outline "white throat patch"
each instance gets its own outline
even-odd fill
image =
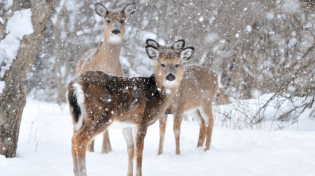
[[[119,44],[121,42],[122,38],[119,36],[113,36],[109,38],[108,42],[109,42],[113,44]]]
[[[173,87],[178,85],[178,81],[170,81],[166,80],[163,84],[163,86],[168,87]]]

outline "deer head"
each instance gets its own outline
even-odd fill
[[[99,3],[95,3],[95,10],[98,15],[104,19],[105,26],[104,31],[104,39],[108,40],[110,43],[117,44],[121,43],[121,41],[125,33],[125,25],[127,17],[131,16],[135,11],[136,5],[135,7],[135,3],[131,3],[129,4],[121,10],[114,11],[110,11],[103,5]]]
[[[146,46],[146,52],[150,59],[157,61],[156,63],[155,70],[155,76],[158,86],[170,87],[177,86],[180,82],[180,78],[182,78],[184,71],[184,69],[183,62],[188,61],[191,57],[194,51],[194,47],[191,46],[184,48],[180,46],[184,46],[184,44],[183,40],[177,41],[170,47],[165,47],[167,48],[161,49],[159,47],[160,45],[155,41],[151,39],[150,39],[146,42],[151,41],[148,43],[154,44],[152,45]]]

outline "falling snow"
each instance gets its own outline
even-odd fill
[[[155,69],[156,63],[148,58],[145,47],[147,38],[155,39],[161,45],[169,45],[180,39],[185,39],[185,46],[195,46],[193,57],[184,64],[186,69],[189,65],[201,65],[217,72],[219,89],[214,96],[213,110],[215,120],[210,152],[205,152],[196,148],[199,132],[199,124],[194,120],[195,114],[186,114],[183,121],[180,140],[182,156],[175,156],[175,145],[173,129],[174,119],[169,115],[164,144],[164,155],[157,156],[159,137],[159,122],[149,127],[145,143],[143,166],[143,175],[181,175],[185,176],[224,175],[314,175],[315,151],[315,111],[314,107],[315,83],[314,40],[315,28],[314,1],[288,0],[256,1],[214,0],[210,1],[174,0],[165,1],[159,0],[136,1],[136,10],[133,15],[116,23],[116,26],[124,26],[123,37],[111,36],[108,41],[119,49],[115,63],[98,63],[97,66],[105,66],[110,69],[116,69],[119,60],[124,77],[151,76]],[[73,126],[69,110],[65,104],[65,92],[70,81],[76,77],[76,67],[83,54],[90,50],[90,56],[100,51],[98,47],[104,39],[104,28],[108,22],[95,13],[95,3],[88,0],[57,0],[45,29],[42,43],[27,78],[27,104],[23,114],[18,146],[17,158],[7,159],[0,155],[0,175],[10,176],[23,175],[73,175],[72,158],[70,148]],[[6,87],[18,88],[8,82],[2,81],[6,72],[16,58],[22,37],[33,33],[31,9],[23,9],[12,14],[13,0],[8,0],[6,6],[5,1],[0,1],[1,15],[0,22],[7,26],[0,42],[0,95]],[[101,135],[96,137],[96,153],[87,153],[87,170],[81,170],[92,175],[127,175],[127,156],[126,145],[120,129],[111,129],[110,134],[113,150],[109,155],[101,155]],[[129,2],[118,0],[102,2],[109,10],[122,9]],[[200,82],[194,81],[188,91],[201,93],[204,99],[210,101],[211,91],[198,89]],[[137,97],[136,103],[141,95],[141,86],[123,87],[125,93],[130,93]],[[108,115],[112,114],[123,116],[121,112],[105,107],[96,107]],[[115,103],[115,99],[105,94],[96,98],[108,104]],[[5,108],[9,109],[13,114],[21,110],[9,103],[5,103]],[[13,138],[3,138],[4,144],[12,144]],[[166,97],[172,93],[171,89],[165,89]],[[6,123],[2,125],[6,131],[11,127]],[[169,88],[176,84],[166,83]],[[163,92],[161,88],[157,88],[159,94]],[[0,147],[0,150],[7,150],[7,147]],[[89,62],[93,61],[95,57],[90,57]],[[108,123],[112,123],[114,119],[109,119]],[[158,76],[165,75],[159,71]],[[207,83],[212,83],[210,77]],[[93,137],[88,132],[87,137]],[[91,109],[88,113],[93,114]]]

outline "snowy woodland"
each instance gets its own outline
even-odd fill
[[[153,73],[154,63],[149,59],[145,50],[146,39],[151,38],[163,45],[172,45],[176,40],[184,39],[187,46],[195,46],[195,51],[191,60],[184,65],[196,64],[212,69],[219,75],[219,89],[213,102],[214,126],[210,151],[205,152],[196,148],[199,132],[199,124],[193,120],[194,114],[187,115],[182,123],[181,136],[181,156],[175,155],[175,143],[173,131],[173,119],[171,114],[167,121],[163,155],[157,156],[159,140],[159,126],[158,122],[149,127],[145,142],[143,162],[143,175],[181,175],[185,176],[230,175],[315,175],[315,0],[142,0],[0,0],[0,164],[0,175],[8,176],[25,175],[73,175],[71,148],[71,138],[73,134],[73,125],[65,95],[69,83],[76,76],[75,71],[78,61],[86,51],[99,45],[103,41],[104,20],[95,13],[95,3],[101,3],[109,9],[121,9],[133,1],[136,5],[136,12],[126,20],[126,30],[120,55],[123,72],[126,77],[149,76]],[[102,136],[96,136],[95,153],[87,152],[87,166],[89,175],[126,175],[128,167],[126,145],[120,129],[109,130],[113,151],[108,154],[101,154]]]
[[[127,31],[125,35],[121,55],[121,62],[126,76],[146,76],[151,74],[153,70],[153,63],[147,60],[144,48],[146,38],[152,38],[163,44],[169,44],[179,39],[185,39],[187,45],[192,45],[196,47],[193,59],[187,64],[199,64],[211,68],[219,74],[221,84],[217,104],[225,104],[242,100],[256,98],[263,94],[272,94],[269,100],[261,104],[261,108],[257,114],[261,117],[257,122],[263,120],[263,112],[270,101],[282,105],[284,100],[293,103],[292,107],[278,114],[276,119],[283,120],[296,120],[307,109],[311,109],[314,101],[314,78],[313,65],[315,61],[313,57],[315,49],[314,40],[314,23],[315,17],[313,13],[314,1],[283,0],[279,1],[186,1],[138,1],[136,13],[127,20]],[[103,38],[103,20],[94,12],[94,3],[90,1],[80,1],[64,0],[55,2],[50,19],[48,20],[42,44],[35,58],[31,71],[28,76],[28,94],[36,99],[60,103],[65,102],[64,93],[69,82],[74,76],[76,63],[86,51],[100,44]],[[129,1],[120,0],[104,2],[107,7],[114,9],[125,6]],[[303,98],[297,103],[294,98]],[[309,115],[311,117],[315,115],[312,110]],[[272,101],[276,99],[280,101]]]

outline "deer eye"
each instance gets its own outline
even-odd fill
[[[165,67],[165,64],[161,64],[162,67]]]
[[[119,21],[122,23],[120,24],[124,24],[125,21],[123,20]]]
[[[179,67],[179,64],[176,64],[175,67]]]
[[[110,20],[106,20],[108,24],[112,22]]]

